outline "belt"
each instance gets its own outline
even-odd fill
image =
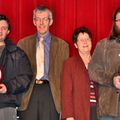
[[[36,84],[40,84],[38,85],[43,84],[50,83],[46,80],[37,80],[36,78],[35,83]]]

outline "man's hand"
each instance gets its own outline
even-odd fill
[[[70,118],[66,118],[66,120],[76,120],[72,117],[68,117]]]
[[[3,94],[7,92],[7,89],[5,85],[4,84],[0,84],[0,93],[4,93]]]
[[[113,79],[113,83],[116,88],[119,89],[120,89],[120,76],[115,76]]]

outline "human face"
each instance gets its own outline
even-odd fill
[[[115,19],[117,33],[120,34],[120,14],[119,12],[116,16],[116,21]]]
[[[36,11],[35,15],[35,19],[33,19],[33,22],[36,27],[38,32],[40,36],[43,36],[49,32],[49,27],[52,25],[53,21],[53,20],[49,18],[49,11],[47,10],[43,11]]]
[[[77,43],[74,44],[76,48],[77,48],[79,53],[84,53],[85,54],[90,53],[92,45],[91,40],[91,39],[87,33],[79,33],[77,40]]]
[[[6,21],[4,20],[0,20],[0,42],[4,41],[4,40],[9,33],[10,31],[8,29],[8,25]]]

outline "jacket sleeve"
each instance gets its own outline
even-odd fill
[[[73,108],[74,110],[73,105],[73,101],[72,97],[73,99],[72,92],[73,92],[72,89],[72,83],[71,70],[69,62],[65,61],[63,65],[63,67],[61,77],[61,98],[62,112],[62,119],[70,117],[73,117]]]
[[[90,62],[88,68],[89,75],[91,79],[101,85],[108,86],[114,87],[113,86],[112,77],[107,74],[105,70],[105,60],[106,56],[105,58],[106,52],[106,41],[104,40],[105,41],[100,41],[97,45],[95,49]]]
[[[10,76],[7,81],[3,84],[5,84],[7,88],[7,93],[12,94],[18,94],[24,92],[26,90],[27,90],[28,87],[33,78],[33,75],[30,63],[27,56],[26,55],[23,51],[19,51],[19,55],[17,52],[16,54],[12,56],[13,65],[11,66],[13,71],[11,72],[10,70],[9,75]],[[15,73],[12,73],[13,72]],[[15,75],[12,75],[13,74]]]

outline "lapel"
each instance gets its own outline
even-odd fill
[[[53,80],[53,76],[55,75],[53,75],[55,71],[54,69],[55,67],[56,56],[57,50],[57,41],[56,41],[54,36],[52,35],[51,34],[51,38],[50,51],[49,57],[50,56],[49,60],[50,58],[49,63],[49,70],[48,77],[50,81]]]
[[[27,44],[32,46],[27,46],[30,47],[30,51],[29,55],[31,60],[32,67],[35,77],[36,75],[36,38],[34,34],[34,37],[30,40],[28,41],[32,43],[29,44]]]

